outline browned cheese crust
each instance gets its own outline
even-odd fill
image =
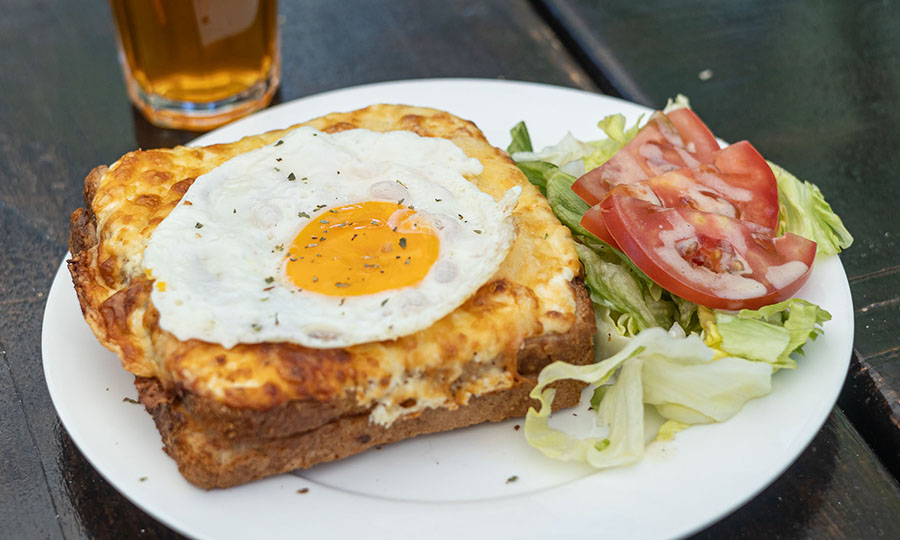
[[[166,451],[177,463],[180,471],[191,483],[206,489],[230,487],[265,477],[351,456],[376,446],[392,443],[423,434],[437,433],[484,422],[496,422],[525,415],[529,407],[540,408],[539,404],[528,396],[541,369],[559,356],[577,364],[587,364],[593,360],[591,337],[593,330],[591,305],[584,287],[579,289],[579,314],[575,329],[565,335],[552,335],[529,340],[519,355],[520,382],[507,389],[490,392],[473,397],[467,405],[456,409],[432,408],[398,420],[388,428],[369,422],[369,411],[346,399],[335,402],[289,402],[266,412],[232,408],[208,399],[167,391],[157,379],[135,378],[140,400],[151,414],[162,436]],[[571,407],[578,404],[583,384],[568,380],[551,384],[556,390],[552,409]],[[582,358],[574,358],[571,351],[582,351]]]
[[[332,114],[304,123],[328,133],[361,127],[376,131],[408,130],[423,136],[447,138],[484,165],[484,173],[467,179],[498,200],[508,188],[519,184],[524,191],[513,214],[517,236],[510,253],[494,277],[461,306],[427,329],[393,340],[336,349],[313,349],[290,343],[240,344],[230,349],[200,340],[180,341],[160,326],[160,317],[149,298],[153,283],[141,267],[142,252],[156,226],[171,212],[196,178],[235,156],[274,142],[291,128],[248,137],[230,144],[130,152],[111,166],[96,167],[85,180],[85,207],[72,213],[69,266],[85,318],[101,343],[119,356],[124,367],[139,377],[142,398],[157,420],[170,454],[176,457],[187,433],[203,433],[207,444],[293,437],[358,416],[362,432],[375,406],[401,411],[395,424],[378,427],[388,434],[369,440],[387,442],[404,436],[396,433],[423,433],[458,427],[467,418],[484,421],[523,413],[534,373],[551,360],[591,362],[593,320],[570,233],[552,214],[547,202],[501,150],[491,147],[475,124],[438,110],[392,105],[376,105],[361,110]],[[185,474],[202,487],[219,487],[364,450],[368,441],[329,457],[277,459],[280,464],[245,468],[243,474],[211,473]],[[462,413],[468,404],[485,403],[486,395],[509,391],[510,405],[503,414]],[[450,420],[433,421],[415,420],[447,416]],[[391,429],[417,421],[419,427]],[[225,480],[202,480],[212,475]]]

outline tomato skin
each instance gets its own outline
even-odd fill
[[[694,210],[686,207],[664,208],[633,197],[610,195],[598,205],[608,231],[626,255],[656,283],[669,292],[706,307],[733,310],[754,309],[790,298],[808,280],[815,256],[816,243],[790,233],[775,239],[770,230],[736,219]]]
[[[724,181],[733,187],[750,190],[753,194],[753,202],[742,206],[741,219],[755,223],[774,230],[778,223],[779,201],[778,196],[777,181],[771,168],[759,152],[747,141],[741,141],[732,144],[716,152],[713,158],[713,165],[724,174],[719,175]]]
[[[610,193],[633,196],[667,207],[687,206],[699,211],[710,212],[751,222],[773,230],[777,227],[779,209],[777,183],[774,174],[765,161],[748,142],[743,141],[721,149],[713,155],[714,165],[705,165],[692,169],[682,169],[632,184],[615,186]],[[656,197],[641,196],[647,189],[651,190]]]
[[[774,230],[777,226],[779,209],[777,183],[771,169],[759,153],[745,140],[719,150],[712,154],[713,165],[705,165],[692,169],[680,169],[642,181],[614,186],[605,197],[615,195],[635,197],[665,207],[687,206],[696,210],[715,213],[747,221]],[[581,225],[610,245],[617,248],[617,243],[607,230],[601,210],[592,208],[583,217]]]
[[[580,198],[592,206],[597,204],[605,194],[602,190],[592,186],[602,184],[602,179],[600,170],[602,165],[587,172],[583,175],[573,184],[572,189]]]
[[[596,204],[586,211],[579,224],[607,244],[621,251],[621,249],[616,241],[610,234],[605,224],[603,216],[603,212],[600,204]]]
[[[581,176],[573,186],[572,190],[590,205],[596,204],[616,185],[637,182],[684,167],[693,167],[712,162],[714,152],[720,148],[714,136],[698,117],[688,109],[679,109],[666,114],[659,111],[653,113],[647,123],[634,138],[605,163]]]
[[[711,162],[712,154],[718,151],[720,147],[716,137],[700,118],[690,108],[681,108],[665,114],[678,131],[682,138],[686,146],[690,144],[694,145],[694,152],[701,163],[707,163]]]

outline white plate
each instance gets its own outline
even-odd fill
[[[636,466],[596,473],[580,465],[550,461],[529,447],[513,421],[421,437],[303,472],[301,476],[283,475],[236,488],[207,492],[189,485],[161,449],[160,438],[149,415],[141,407],[122,400],[136,395],[131,376],[122,369],[116,357],[98,344],[83,319],[64,263],[53,283],[45,311],[42,342],[46,380],[56,409],[72,438],[93,466],[131,501],[161,521],[187,535],[203,538],[293,537],[420,538],[551,538],[596,536],[663,539],[685,536],[723,517],[766,487],[794,461],[816,434],[834,405],[848,366],[853,335],[852,305],[846,276],[837,256],[820,260],[800,295],[826,308],[833,316],[821,338],[808,346],[797,370],[777,373],[771,395],[751,402],[728,423],[691,428],[669,443],[652,445],[646,458]],[[495,146],[506,147],[509,127],[525,119],[537,148],[554,143],[568,130],[581,139],[600,138],[595,122],[609,113],[623,113],[632,121],[647,110],[637,105],[587,92],[528,83],[453,79],[384,83],[331,92],[276,106],[197,139],[196,144],[230,141],[242,136],[285,126],[330,112],[351,110],[377,102],[402,103],[440,108],[476,122]]]

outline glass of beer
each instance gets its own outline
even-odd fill
[[[277,0],[109,0],[116,24],[120,59],[129,98],[151,123],[163,127],[196,130],[207,130],[264,107],[269,103],[279,83],[280,69]]]

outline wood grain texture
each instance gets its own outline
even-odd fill
[[[856,355],[852,358],[849,376],[838,402],[858,431],[871,446],[895,478],[900,478],[900,394],[897,390],[900,386],[895,367],[900,361],[900,352],[890,351],[862,360]]]
[[[127,100],[116,58],[110,15],[104,2],[71,2],[64,0],[7,0],[0,5],[0,155],[0,381],[0,529],[1,538],[182,538],[128,502],[87,463],[60,425],[49,397],[41,368],[40,331],[46,292],[65,252],[69,212],[81,204],[81,181],[93,165],[110,162],[135,147],[169,146],[191,140],[196,134],[156,129],[134,113]],[[449,76],[520,79],[590,89],[597,86],[572,57],[552,30],[526,2],[449,0],[445,2],[396,1],[388,4],[349,0],[337,2],[282,2],[284,76],[279,98],[284,101],[336,88],[387,80]],[[701,535],[705,538],[752,538],[751,532],[774,538],[897,538],[896,522],[877,528],[896,508],[895,488],[876,457],[838,413],[794,466],[756,499]],[[692,79],[706,62],[699,60],[677,88],[717,111],[724,136],[732,139],[745,123],[789,139],[797,134],[787,121],[763,121],[763,105],[803,101],[786,88],[755,83],[752,73],[730,86],[757,84],[766,100],[750,109],[724,94]],[[734,14],[716,25],[716,33],[764,47],[751,33],[761,25]],[[856,277],[885,267],[873,254],[886,244],[878,244],[853,262]],[[645,71],[668,70],[668,56],[652,56],[652,47],[637,39]],[[778,156],[795,170],[800,162],[807,176],[819,173],[817,157],[825,151],[787,162],[790,151]],[[879,171],[877,164],[862,163],[851,178],[858,184]],[[877,108],[858,99],[851,104],[870,120],[879,118]],[[672,88],[647,89],[645,103],[670,95]],[[887,61],[893,53],[887,47],[874,48],[873,61]],[[853,208],[862,199],[851,193],[838,210]],[[884,132],[885,142],[875,148],[886,156],[894,135]],[[712,81],[723,80],[731,68],[719,63]],[[682,26],[682,40],[698,39],[690,26]],[[860,214],[852,225],[875,226]],[[873,287],[872,301],[857,308],[878,302],[878,287]],[[862,143],[842,152],[868,151]],[[840,120],[853,116],[836,107]],[[636,76],[631,81],[633,88],[644,88]],[[620,63],[621,72],[628,73],[629,63]],[[814,131],[835,131],[828,124]],[[856,132],[869,128],[852,123]],[[887,203],[875,201],[875,210]]]
[[[858,458],[854,452],[865,445],[843,414],[836,409],[809,447],[784,475],[741,509],[708,529],[694,536],[692,540],[708,540],[726,538],[737,540],[774,539],[888,539],[900,537],[900,489],[895,481],[881,468]],[[860,495],[868,499],[867,507],[849,508]]]
[[[603,87],[612,88],[627,98],[658,108],[678,92],[689,96],[695,109],[717,135],[728,141],[749,140],[763,155],[804,179],[816,183],[856,239],[853,246],[840,255],[849,278],[855,312],[855,348],[859,360],[853,363],[849,387],[839,402],[854,421],[864,422],[866,438],[895,473],[900,469],[900,445],[884,443],[900,439],[900,222],[895,216],[900,189],[895,172],[900,166],[900,132],[896,129],[900,116],[900,34],[895,31],[900,15],[899,3],[873,2],[747,2],[723,4],[694,0],[679,3],[678,10],[659,0],[634,3],[585,0],[558,0],[535,2],[550,24],[568,36],[566,43]]]
[[[21,392],[17,389],[8,364],[9,356],[5,351],[2,355],[4,362],[0,364],[0,409],[3,413],[0,417],[0,450],[5,458],[0,461],[0,476],[3,486],[0,496],[0,508],[4,509],[0,516],[0,530],[11,531],[32,531],[35,535],[47,538],[62,538],[54,518],[54,503],[45,482],[38,481],[44,477],[43,465],[39,456],[33,452],[35,445],[21,398]],[[9,489],[16,485],[19,489]],[[0,347],[6,349],[1,342]]]

